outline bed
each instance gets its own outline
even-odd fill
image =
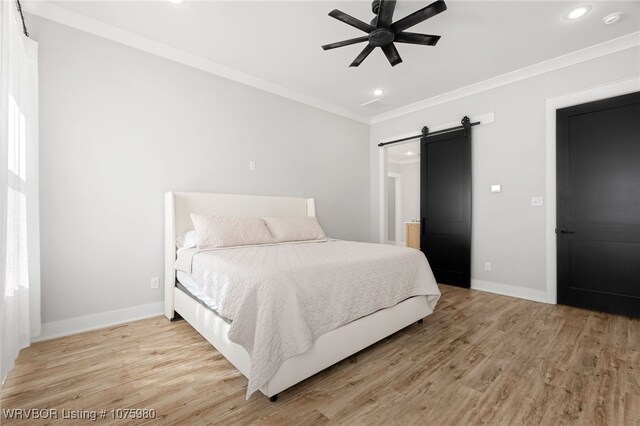
[[[241,321],[230,321],[198,297],[193,290],[197,285],[190,275],[174,270],[177,255],[176,236],[193,229],[190,214],[195,213],[223,216],[250,217],[289,216],[315,216],[315,203],[313,199],[202,193],[168,192],[165,196],[165,317],[172,319],[178,314],[183,318],[208,341],[249,380],[247,396],[254,390],[258,390],[275,402],[279,393],[322,370],[413,323],[421,320],[432,313],[439,294],[433,275],[425,262],[428,272],[423,272],[419,293],[406,298],[328,330],[323,330],[311,339],[301,352],[292,352],[277,361],[276,368],[272,365],[268,373],[256,382],[256,368],[267,356],[259,357],[260,350],[237,337]],[[243,248],[244,252],[286,252],[298,257],[300,251],[311,253],[310,257],[345,257],[340,250],[347,253],[360,243],[333,241],[323,241],[298,244],[273,245],[273,247]],[[413,250],[379,245],[367,245],[366,250],[385,257],[392,249],[394,254],[402,250]],[[333,268],[327,277],[342,271],[342,281],[350,272],[333,259],[329,262]],[[262,324],[270,318],[263,315],[255,322],[264,328],[254,335],[268,335],[270,328]],[[211,255],[213,259],[223,259],[232,250],[223,250]],[[273,309],[284,309],[275,299]],[[206,261],[206,253],[201,253],[199,262]],[[325,280],[328,286],[332,284],[326,277],[318,277]],[[317,268],[313,276],[320,275]],[[414,256],[423,256],[418,251]]]

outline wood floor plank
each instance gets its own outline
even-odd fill
[[[109,417],[95,424],[202,424],[320,425],[329,424],[404,425],[417,424],[448,425],[554,425],[559,424],[640,426],[640,320],[567,307],[531,302],[477,291],[441,286],[443,296],[433,315],[422,324],[414,324],[281,393],[275,404],[259,393],[245,401],[246,379],[185,321],[170,322],[159,317],[33,344],[22,351],[2,390],[1,408],[42,408],[95,410],[125,408],[152,408],[158,418],[125,422]],[[1,424],[65,424],[68,420],[15,421],[3,417]]]

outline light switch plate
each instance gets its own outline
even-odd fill
[[[255,171],[256,169],[256,165],[255,161],[251,160],[250,162],[249,160],[249,170],[251,171]]]
[[[494,193],[500,193],[501,191],[501,185],[499,184],[495,184],[497,185],[491,185],[491,192]]]
[[[531,197],[531,206],[538,207],[543,206],[543,197],[539,196],[533,196],[535,197]]]

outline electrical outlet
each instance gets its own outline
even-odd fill
[[[484,270],[486,271],[490,271],[492,270],[492,266],[490,262],[485,262],[484,266]]]
[[[153,289],[158,289],[159,285],[159,278],[157,277],[153,277],[152,279],[151,277],[151,281],[150,288]]]

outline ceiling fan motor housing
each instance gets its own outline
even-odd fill
[[[378,47],[385,46],[393,42],[396,35],[391,31],[387,29],[380,28],[372,31],[369,35],[369,43],[374,46]]]

